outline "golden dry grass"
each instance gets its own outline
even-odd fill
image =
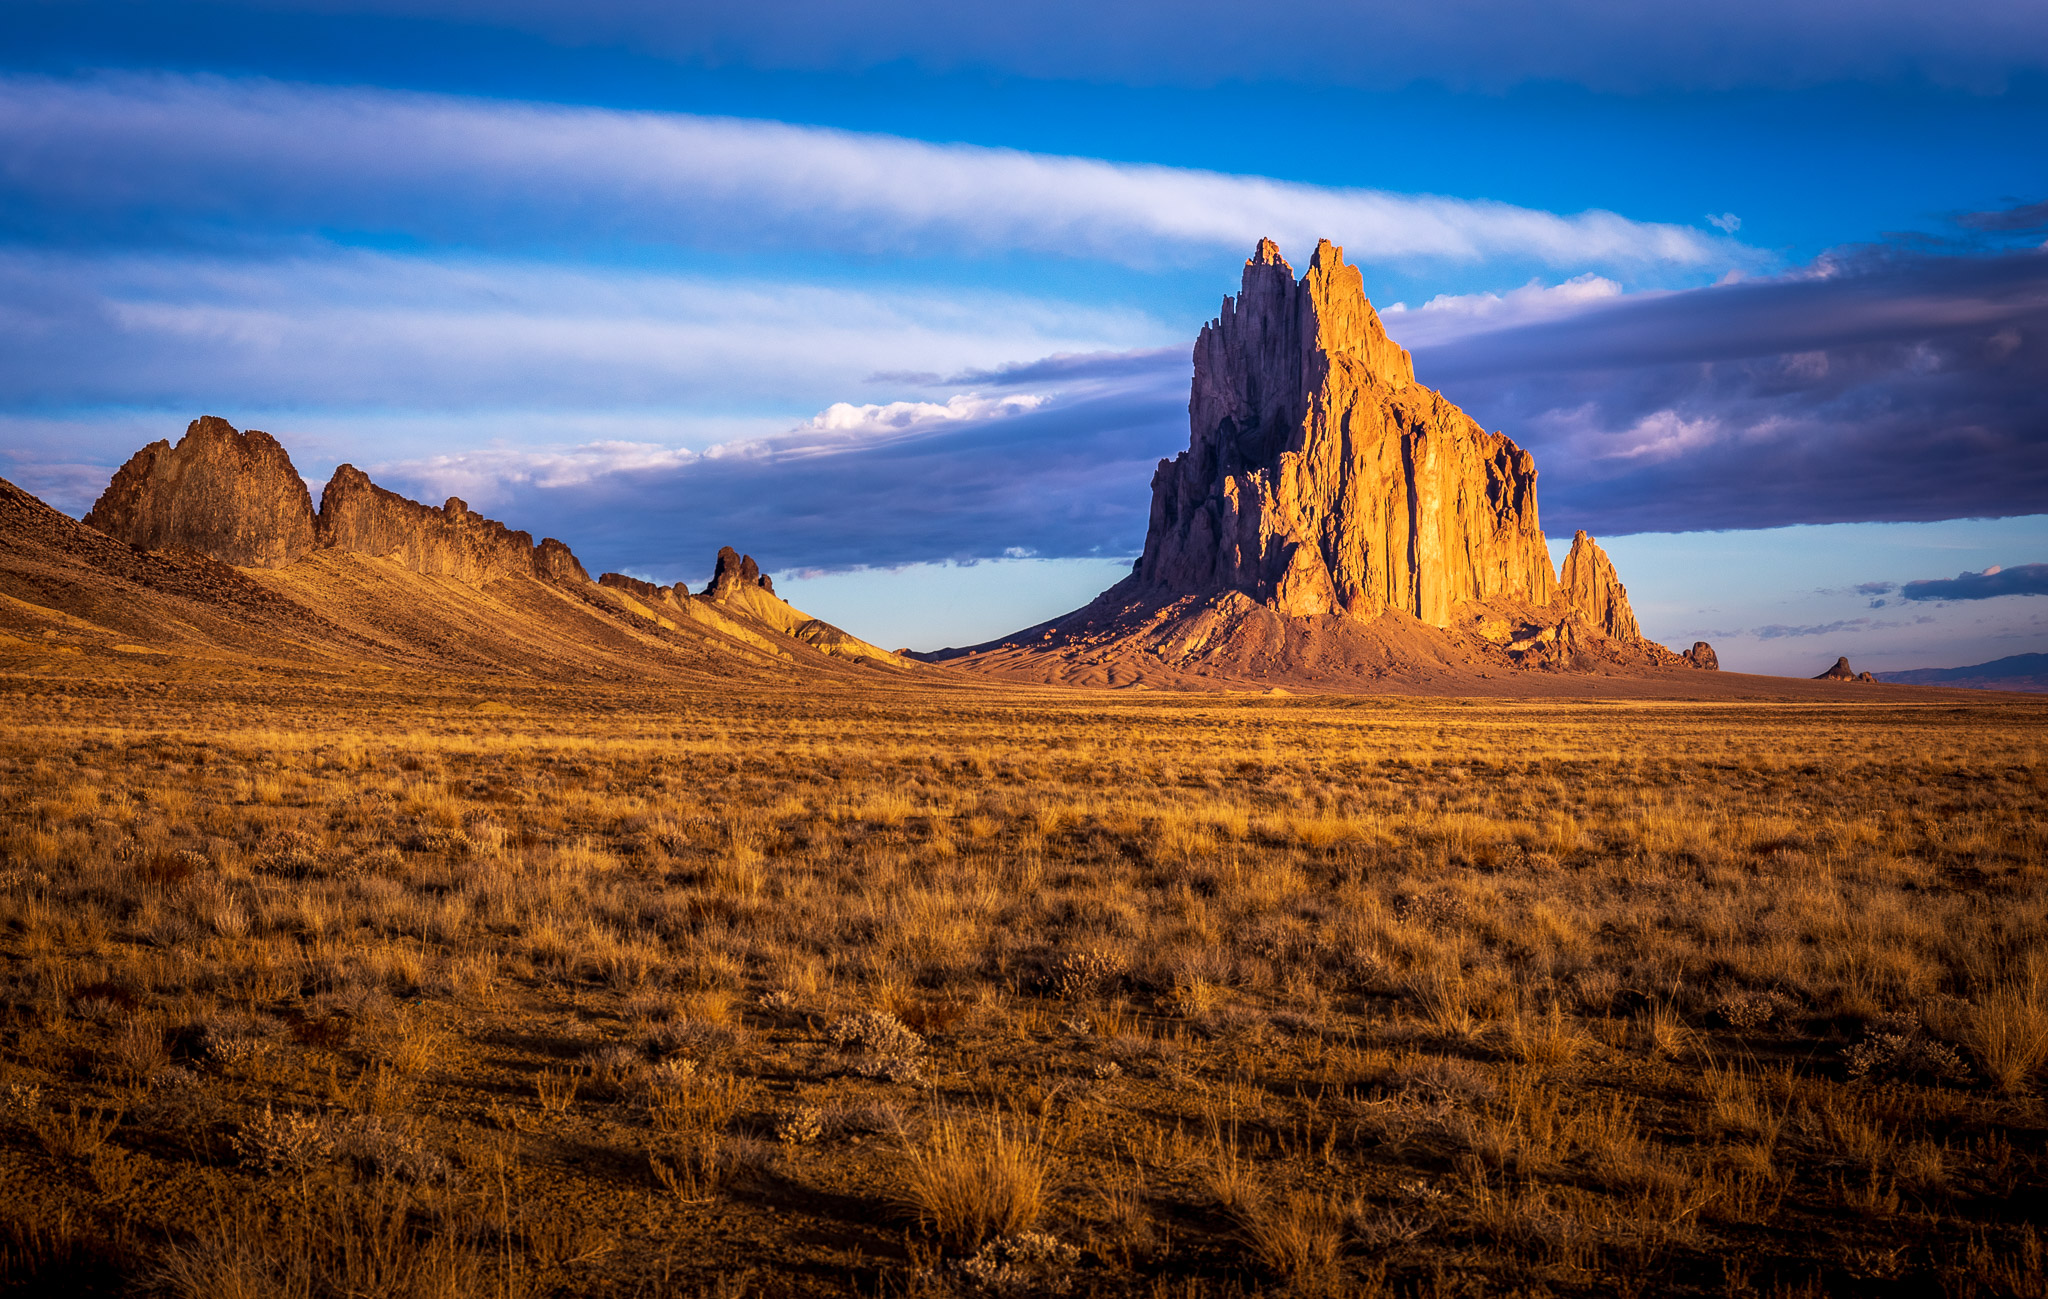
[[[92,687],[9,677],[0,696],[0,1285],[81,1293],[286,1294],[1102,1293],[2030,1293],[2042,1250],[2025,1225],[2048,1197],[2048,875],[2048,711],[2023,707],[1485,703],[1031,694],[705,694],[502,689],[486,699],[460,683],[164,682]]]

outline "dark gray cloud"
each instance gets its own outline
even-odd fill
[[[1976,573],[1965,572],[1952,579],[1917,580],[1905,583],[1899,592],[1904,599],[1917,601],[1986,599],[2009,595],[2048,595],[2048,563],[2034,563],[1986,570]]]
[[[1142,548],[1149,506],[1148,482],[1157,459],[1185,448],[1188,361],[1184,358],[1113,385],[1077,386],[1035,410],[988,419],[928,422],[871,442],[824,448],[805,430],[664,470],[602,475],[568,487],[513,486],[491,509],[517,526],[568,538],[590,570],[621,569],[667,580],[703,581],[719,546],[731,544],[751,553],[772,571],[886,567],[945,560],[968,562],[1019,553],[1049,558],[1126,557]],[[396,486],[438,499],[431,483],[382,474]]]
[[[1957,223],[1965,228],[1991,234],[2022,235],[2048,232],[2048,200],[2004,209],[1967,213],[1957,218]]]
[[[1951,256],[1889,248],[1833,257],[1802,276],[1618,301],[1557,321],[1476,335],[1417,351],[1418,376],[1533,451],[1542,470],[1544,515],[1553,531],[1581,526],[1608,533],[1766,527],[1800,523],[1926,520],[2039,513],[2048,499],[2048,256],[2036,251]]]
[[[1879,596],[1887,594],[1897,589],[1897,583],[1889,581],[1874,581],[1859,584],[1853,589],[1859,593],[1872,596]]]

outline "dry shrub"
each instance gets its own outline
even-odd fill
[[[904,1140],[893,1199],[924,1228],[943,1242],[968,1253],[990,1238],[1023,1232],[1034,1225],[1044,1205],[1045,1158],[1040,1139],[1017,1125],[992,1116],[949,1115],[939,1118],[921,1141]]]
[[[1522,1063],[1542,1069],[1559,1070],[1572,1066],[1591,1044],[1589,1037],[1576,1023],[1566,1017],[1558,1005],[1552,1004],[1546,1013],[1538,1015],[1518,1014],[1509,1022],[1506,1033],[1509,1052]]]
[[[1341,1257],[1349,1213],[1332,1198],[1314,1192],[1302,1191],[1275,1198],[1257,1197],[1242,1204],[1233,1215],[1243,1241],[1258,1261],[1288,1284],[1296,1293],[1315,1295],[1335,1293],[1341,1284]]]
[[[61,1116],[54,1108],[42,1109],[31,1118],[38,1139],[49,1153],[60,1158],[89,1158],[105,1146],[123,1116],[118,1109],[83,1106],[73,1102]]]
[[[2021,1092],[2048,1061],[2048,989],[2037,970],[2024,980],[2003,981],[1975,1001],[1966,1018],[1967,1045],[1979,1061],[1987,1076],[2000,1091],[2010,1094]]]
[[[387,1181],[343,1190],[271,1213],[251,1201],[217,1208],[199,1219],[191,1239],[166,1250],[157,1278],[157,1288],[181,1299],[296,1299],[300,1296],[375,1295],[382,1299],[463,1299],[486,1293],[508,1299],[526,1293],[525,1279],[512,1271],[510,1260],[492,1259],[481,1252],[467,1231],[446,1229],[430,1231],[414,1226],[414,1194],[401,1184]]]

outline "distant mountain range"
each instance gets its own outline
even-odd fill
[[[1992,690],[2036,692],[2048,693],[2048,652],[2010,656],[1982,664],[1942,669],[1923,669],[1874,673],[1878,680],[1886,682]]]

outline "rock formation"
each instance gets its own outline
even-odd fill
[[[543,580],[565,584],[589,584],[591,580],[587,572],[565,543],[553,538],[545,538],[533,549],[533,574]]]
[[[414,572],[454,579],[473,585],[512,575],[532,575],[535,571],[532,535],[473,514],[462,500],[452,497],[438,510],[376,486],[363,471],[345,463],[338,467],[323,491],[317,525],[320,545],[389,559]]]
[[[714,575],[706,591],[707,596],[724,596],[741,587],[757,587],[773,595],[772,580],[760,571],[756,561],[749,555],[743,556],[729,546],[720,549],[716,557]]]
[[[209,416],[194,420],[175,447],[163,439],[142,448],[123,465],[83,522],[109,536],[144,550],[183,548],[240,567],[281,568],[316,548],[315,522],[309,494],[281,445],[261,431],[238,432],[224,420]]]
[[[1583,530],[1578,530],[1559,577],[1560,593],[1568,605],[1579,612],[1596,628],[1608,636],[1629,643],[1640,642],[1642,638],[1625,590],[1604,550]]]
[[[1644,638],[1611,561],[1584,531],[1576,535],[1560,586],[1539,521],[1534,460],[1506,436],[1486,431],[1446,398],[1416,381],[1409,355],[1389,338],[1341,249],[1323,240],[1299,279],[1271,241],[1262,239],[1242,269],[1240,290],[1201,332],[1193,350],[1189,448],[1154,472],[1147,542],[1130,575],[1080,610],[985,645],[936,652],[927,658],[1039,681],[1130,684],[1284,680],[1304,684],[1441,680],[1464,672],[1481,681],[1504,669],[1598,672],[1713,666],[1712,651],[1683,657]]]
[[[645,602],[674,605],[689,595],[686,584],[677,583],[672,586],[663,586],[615,572],[607,572],[598,579],[599,585],[628,593]]]
[[[102,532],[141,549],[180,547],[238,567],[281,568],[321,548],[370,555],[424,575],[450,578],[475,586],[504,577],[528,576],[570,585],[591,579],[564,543],[548,538],[535,546],[530,534],[475,515],[456,497],[437,510],[379,487],[352,465],[339,466],[323,491],[317,517],[305,484],[281,445],[261,431],[238,432],[224,420],[210,416],[195,420],[175,447],[162,440],[141,449],[121,469],[83,521]]]
[[[1718,659],[1710,643],[1698,640],[1683,656],[1693,667],[1705,670],[1718,670]]]
[[[1341,249],[1323,240],[1299,281],[1270,240],[1262,240],[1244,268],[1240,292],[1202,332],[1194,350],[1190,448],[1155,472],[1148,539],[1130,584],[1169,597],[1239,591],[1287,616],[1343,613],[1366,619],[1391,608],[1442,628],[1459,602],[1507,597],[1545,605],[1552,594],[1552,570],[1537,516],[1534,462],[1506,436],[1487,432],[1441,395],[1415,382],[1409,355],[1386,336],[1355,268],[1344,264]]]
[[[1812,679],[1821,680],[1855,681],[1856,676],[1845,655],[1838,658],[1834,665]]]

